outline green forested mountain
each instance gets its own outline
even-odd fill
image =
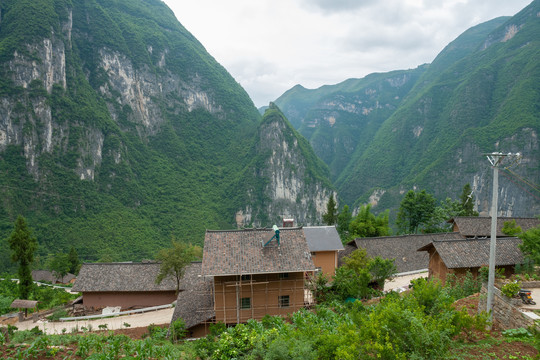
[[[251,224],[267,226],[262,220],[275,218],[274,214],[261,214],[258,203],[248,203],[256,174],[246,169],[253,169],[253,152],[262,118],[247,94],[230,75],[176,19],[170,9],[160,0],[3,0],[0,6],[0,238],[7,238],[18,214],[25,216],[39,241],[39,256],[43,259],[48,253],[67,252],[73,245],[84,260],[138,260],[151,257],[172,238],[202,244],[205,229],[222,229]],[[7,243],[0,241],[0,271],[9,265]],[[320,213],[309,218],[302,221],[318,221]],[[272,203],[272,197],[263,193],[266,203]],[[309,193],[304,197],[309,204],[314,201]],[[246,216],[239,221],[237,217],[239,211]]]
[[[284,112],[293,125],[308,139],[317,155],[329,165],[333,179],[337,179],[356,152],[364,148],[370,141],[383,122],[396,110],[412,87],[425,70],[427,66],[421,66],[416,69],[369,75],[361,79],[350,79],[336,85],[323,87],[313,90],[309,90],[297,85],[277,99],[276,103]]]
[[[342,201],[349,204],[357,204],[371,201],[381,210],[398,207],[403,192],[413,188],[426,189],[441,199],[448,196],[456,198],[464,184],[470,183],[475,193],[477,210],[486,215],[491,199],[491,169],[483,153],[497,151],[522,153],[524,157],[521,164],[511,169],[516,177],[509,179],[503,176],[499,182],[500,199],[499,214],[519,216],[531,216],[540,213],[540,193],[519,181],[524,180],[532,184],[540,184],[540,154],[538,140],[540,125],[540,19],[537,15],[540,11],[540,1],[535,1],[514,17],[498,18],[470,29],[447,46],[431,64],[420,67],[393,110],[384,114],[373,131],[356,136],[355,151],[345,159],[338,156],[344,164],[335,167],[336,158],[321,156],[333,171],[332,176]],[[348,136],[340,135],[339,131],[365,122],[367,118],[350,110],[350,101],[332,95],[310,98],[308,89],[300,93],[300,87],[295,87],[275,101],[290,119],[298,115],[297,127],[310,141],[317,154],[328,151],[328,144],[334,142],[334,148],[343,147],[352,141]],[[358,90],[357,96],[379,91],[380,98],[384,98],[383,91],[372,84]],[[349,123],[336,117],[332,124],[326,120],[331,112],[347,112]],[[376,75],[391,78],[392,73]],[[324,115],[316,115],[324,107]],[[329,87],[324,87],[325,94],[329,94]],[[310,91],[318,95],[322,91]]]

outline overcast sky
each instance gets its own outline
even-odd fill
[[[335,84],[350,78],[361,78],[371,73],[414,68],[422,64],[431,62],[444,47],[468,28],[499,16],[512,16],[529,4],[532,0],[163,0],[173,10],[181,24],[197,38],[217,61],[227,69],[249,94],[257,107],[267,105],[296,84],[309,88],[317,88],[326,84]]]

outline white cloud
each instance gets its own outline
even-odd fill
[[[298,83],[310,89],[340,82],[350,78],[360,78],[370,73],[412,68],[427,62],[431,62],[446,45],[470,27],[499,16],[511,16],[529,4],[531,0],[387,0],[383,1],[367,0],[199,0],[195,1],[179,0],[165,0],[166,4],[174,11],[178,19],[235,78],[248,92],[257,106],[264,106]]]

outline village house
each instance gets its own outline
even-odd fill
[[[469,217],[457,217],[453,218],[448,221],[452,226],[454,232],[458,232],[463,238],[474,238],[491,237],[491,217],[479,217],[471,216]],[[501,230],[506,222],[516,221],[516,226],[520,226],[523,232],[524,232],[532,228],[540,226],[540,219],[536,218],[499,217],[497,219],[497,226],[496,237],[507,237]]]
[[[454,274],[458,277],[463,277],[469,270],[474,277],[478,276],[480,267],[487,266],[489,262],[490,246],[490,238],[484,238],[480,239],[460,239],[436,240],[418,249],[418,252],[423,252],[429,254],[429,276],[439,278],[444,284],[449,274]],[[513,274],[515,265],[523,263],[524,258],[519,246],[521,242],[520,238],[510,237],[505,238],[498,238],[496,245],[496,268],[503,268],[506,276]]]
[[[329,278],[335,275],[335,271],[338,265],[338,253],[344,250],[341,240],[335,226],[312,226],[308,227],[303,227],[304,233],[313,262],[317,270],[320,271]]]
[[[155,280],[159,272],[160,264],[155,262],[131,263],[87,263],[83,264],[72,290],[76,292],[81,292],[83,297],[83,305],[87,308],[100,309],[106,307],[119,307],[123,309],[138,308],[169,304],[176,300],[176,283],[172,277],[165,278],[161,284],[156,284]]]
[[[202,275],[213,280],[213,300],[216,322],[231,324],[243,323],[250,319],[261,319],[266,315],[286,315],[302,308],[309,300],[309,293],[305,285],[307,273],[313,273],[315,269],[302,227],[277,228],[275,225],[273,229],[253,229],[216,231],[206,230],[202,267]]]
[[[344,257],[348,256],[354,251],[361,248],[365,249],[368,256],[373,258],[378,256],[384,259],[395,259],[394,263],[396,267],[398,275],[401,274],[420,271],[428,269],[429,261],[429,255],[426,253],[418,252],[417,249],[437,240],[462,238],[459,233],[435,233],[431,234],[423,234],[407,235],[391,236],[367,238],[357,238],[351,241],[345,246],[345,250],[339,254],[339,266],[344,265]]]
[[[75,283],[76,277],[74,274],[68,273],[63,277],[51,271],[47,270],[32,270],[31,274],[33,281],[42,282],[48,282],[54,284],[66,284]]]

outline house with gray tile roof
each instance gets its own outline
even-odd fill
[[[358,238],[350,242],[346,245],[345,249],[339,256],[339,267],[344,264],[344,257],[348,256],[355,250],[363,247],[366,251],[367,255],[373,258],[378,256],[384,259],[395,259],[394,261],[398,274],[423,270],[428,269],[429,261],[429,257],[427,253],[419,252],[416,250],[436,240],[451,239],[459,239],[463,237],[458,233],[434,233],[432,234],[423,234],[407,235],[391,236],[367,238]]]
[[[84,263],[71,291],[81,292],[83,297],[83,306],[90,308],[102,308],[112,306],[119,306],[123,309],[170,304],[176,299],[176,287],[175,280],[171,277],[164,279],[161,284],[156,284],[155,280],[159,272],[160,263],[152,262],[135,263],[128,262],[124,263]],[[181,282],[180,291],[187,285]]]
[[[480,267],[489,265],[490,243],[490,238],[483,238],[481,239],[472,239],[436,240],[418,249],[418,252],[429,253],[429,276],[435,276],[445,282],[448,274],[452,273],[458,276],[464,276],[467,271],[471,272],[473,276],[477,277]],[[507,276],[514,272],[515,265],[523,263],[524,258],[519,246],[522,242],[521,239],[514,237],[507,237],[496,239],[496,258],[495,263],[497,268],[503,268]]]
[[[266,315],[286,315],[304,307],[307,297],[305,283],[306,273],[316,271],[310,253],[303,229],[299,227],[279,228],[272,229],[251,229],[218,231],[206,230],[201,275],[213,279],[214,284],[213,288],[215,320],[230,324],[244,323],[249,319],[261,319]]]
[[[478,217],[473,216],[469,217],[456,217],[447,221],[452,224],[454,232],[459,232],[463,237],[470,238],[474,238],[491,237],[491,217]],[[522,231],[526,231],[532,228],[540,226],[540,219],[536,218],[499,217],[497,219],[497,230],[496,237],[504,237],[508,236],[502,232],[505,222],[515,221],[517,226],[521,227]]]
[[[74,274],[68,273],[63,277],[58,275],[54,272],[47,270],[33,270],[31,273],[33,281],[44,282],[49,282],[53,284],[59,283],[64,284],[72,283],[75,281],[76,277]]]
[[[329,277],[333,276],[338,265],[338,252],[345,250],[335,226],[309,226],[303,228],[309,250],[310,250],[312,259],[316,268],[321,271]]]

